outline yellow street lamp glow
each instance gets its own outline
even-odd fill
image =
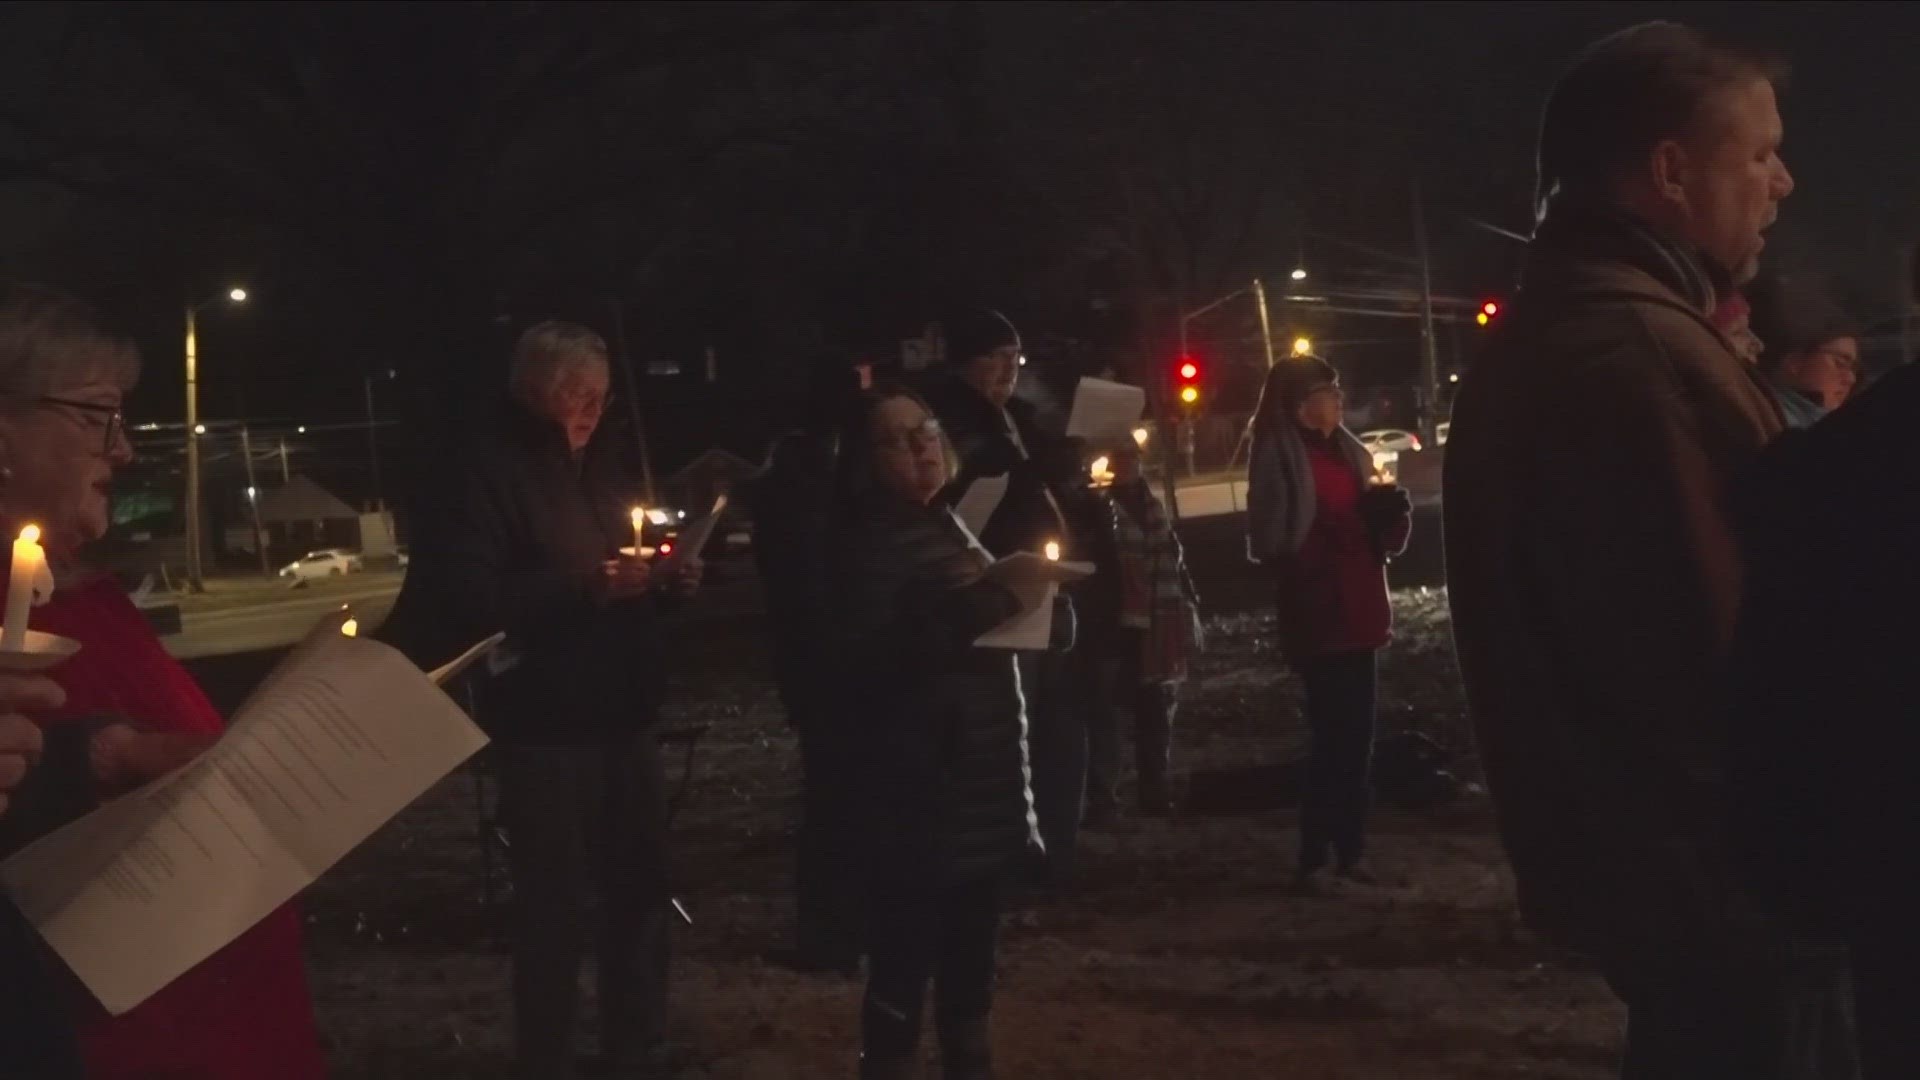
[[[1460,381],[1460,377],[1458,373],[1451,373],[1449,376],[1449,383],[1457,383]]]
[[[1292,344],[1292,351],[1295,356],[1305,356],[1312,352],[1312,340],[1304,335],[1295,338]]]
[[[1291,280],[1298,282],[1306,280],[1309,275],[1304,267],[1297,267],[1291,272],[1290,276]]]
[[[1190,405],[1196,403],[1199,397],[1199,390],[1195,387],[1189,386],[1182,389],[1180,393],[1180,397],[1183,402]]]
[[[239,303],[245,302],[248,298],[248,293],[246,289],[238,287],[229,290],[228,297],[232,302]]]
[[[205,435],[207,430],[204,424],[196,424],[193,430],[195,435]]]
[[[1137,446],[1144,448],[1148,441],[1150,436],[1149,428],[1144,427],[1135,427],[1132,432],[1132,436]]]

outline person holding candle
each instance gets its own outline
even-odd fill
[[[864,393],[840,441],[836,523],[831,550],[831,641],[837,714],[852,726],[859,751],[859,819],[867,823],[870,900],[868,921],[869,977],[862,1013],[862,1080],[905,1080],[915,1075],[928,982],[936,984],[936,1026],[947,1080],[987,1080],[991,1075],[988,1029],[1002,884],[1012,863],[1040,843],[1027,780],[1026,730],[1019,668],[1013,653],[974,646],[977,637],[1041,601],[1051,574],[1040,558],[1009,563],[1000,577],[985,574],[993,558],[936,499],[947,479],[946,451],[939,426],[920,399],[901,389]]]
[[[1374,484],[1372,455],[1343,424],[1344,399],[1335,369],[1323,359],[1310,355],[1281,361],[1269,371],[1253,418],[1247,514],[1249,556],[1274,573],[1282,651],[1305,685],[1307,718],[1311,737],[1297,866],[1302,890],[1318,891],[1330,861],[1343,879],[1359,878],[1376,718],[1376,656],[1391,638],[1391,612],[1384,565],[1406,548],[1411,528],[1411,502],[1402,488]]]
[[[56,582],[50,601],[30,611],[34,629],[74,639],[81,649],[47,671],[65,701],[42,700],[30,714],[47,735],[42,778],[50,783],[62,773],[83,777],[41,804],[39,821],[23,820],[26,798],[6,816],[17,842],[184,764],[218,737],[224,722],[183,667],[171,657],[115,579],[87,568],[81,553],[109,527],[108,498],[113,471],[132,459],[120,413],[121,401],[138,376],[138,357],[130,341],[110,331],[87,305],[45,289],[0,289],[0,527],[10,537],[35,524]],[[136,1008],[113,1018],[67,979],[49,1000],[62,1001],[76,1024],[88,1080],[128,1080],[165,1075],[217,1080],[316,1080],[325,1073],[301,956],[300,918],[289,903]],[[33,585],[13,581],[9,566],[7,590]]]
[[[940,496],[943,504],[954,506],[979,479],[1005,476],[1006,492],[978,534],[981,544],[998,559],[1023,551],[1042,555],[1048,542],[1059,546],[1062,558],[1075,560],[1087,557],[1062,505],[1061,493],[1084,482],[1081,442],[1042,431],[1035,407],[1015,397],[1024,356],[1020,335],[1008,319],[997,311],[973,308],[952,314],[942,322],[949,365],[930,385],[927,398],[958,458],[957,474]],[[1063,589],[1056,598],[1050,649],[1021,654],[1023,685],[1032,732],[1033,784],[1047,854],[1039,886],[1060,890],[1070,883],[1085,805],[1088,747],[1084,717],[1075,697],[1084,669],[1074,652],[1078,612],[1068,591]]]
[[[526,330],[514,350],[502,423],[464,459],[449,489],[454,497],[437,513],[419,513],[409,574],[382,636],[429,668],[498,630],[508,634],[491,680],[480,686],[479,720],[494,736],[514,898],[513,990],[517,1074],[530,1080],[563,1080],[576,1074],[575,1030],[590,891],[599,891],[598,977],[602,1051],[617,1074],[645,1073],[671,1064],[666,1031],[670,906],[667,872],[666,796],[654,726],[664,688],[662,615],[673,602],[698,590],[703,566],[691,553],[654,561],[621,552],[637,540],[632,517],[639,489],[612,446],[595,439],[609,400],[610,371],[606,344],[596,332],[576,324],[549,321]]]

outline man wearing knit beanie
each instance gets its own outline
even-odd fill
[[[1033,405],[1014,396],[1021,363],[1021,336],[1004,314],[984,308],[957,311],[941,322],[947,344],[945,365],[925,394],[959,459],[955,478],[942,498],[952,506],[981,478],[1006,477],[1006,492],[978,536],[995,559],[1021,552],[1043,553],[1051,542],[1059,545],[1062,559],[1089,559],[1093,538],[1073,536],[1061,502],[1085,490],[1079,442],[1042,432]],[[1020,655],[1028,715],[1035,810],[1046,851],[1047,884],[1062,885],[1071,877],[1084,804],[1088,765],[1086,731],[1076,702],[1075,605],[1063,591],[1054,611],[1054,640],[1049,650]]]

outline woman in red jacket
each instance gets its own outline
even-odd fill
[[[1284,361],[1270,370],[1254,420],[1248,501],[1249,555],[1274,573],[1283,652],[1304,682],[1311,741],[1298,867],[1303,888],[1317,888],[1319,874],[1331,860],[1342,877],[1356,877],[1363,852],[1369,769],[1374,737],[1377,652],[1391,639],[1391,611],[1383,566],[1405,548],[1410,532],[1410,502],[1404,490],[1377,482],[1371,454],[1342,424],[1344,401],[1335,370],[1323,360],[1310,356]]]
[[[98,797],[110,798],[183,764],[219,736],[224,723],[184,668],[168,655],[142,615],[111,576],[89,572],[77,561],[81,546],[102,536],[109,522],[108,493],[112,472],[132,459],[119,408],[137,375],[138,359],[130,342],[101,328],[89,309],[73,300],[38,290],[0,291],[0,529],[10,538],[26,523],[38,524],[57,581],[53,598],[32,612],[33,628],[76,639],[82,649],[48,673],[66,692],[65,706],[33,715],[44,726],[75,724],[104,715],[129,718],[145,731],[114,725],[92,740]],[[177,1077],[198,1080],[317,1080],[325,1074],[302,961],[298,912],[288,904],[131,1011],[111,1017],[73,981],[71,999],[89,1080]]]

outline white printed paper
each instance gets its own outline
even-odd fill
[[[1082,377],[1077,386],[1066,432],[1067,436],[1100,440],[1128,437],[1145,409],[1145,393],[1142,388],[1090,377]]]
[[[327,618],[284,660],[239,711],[221,739],[194,762],[56,831],[0,864],[0,877],[20,909],[111,1014],[122,1015],[243,933],[307,885],[488,741],[452,700],[398,652],[374,640],[340,634],[341,615]]]
[[[1061,583],[1073,581],[1090,575],[1096,570],[1092,564],[1081,562],[1054,562],[1049,564],[1058,580],[1048,585],[1041,601],[976,639],[974,644],[979,647],[1010,649],[1024,651],[1042,651],[1050,645],[1052,638],[1052,619]]]
[[[999,476],[981,478],[970,485],[953,510],[967,528],[976,538],[982,534],[996,509],[1004,498],[1009,484],[1009,477],[1004,474]]]
[[[728,503],[728,496],[723,493],[717,497],[711,511],[682,534],[674,548],[673,555],[698,557],[707,545]]]

